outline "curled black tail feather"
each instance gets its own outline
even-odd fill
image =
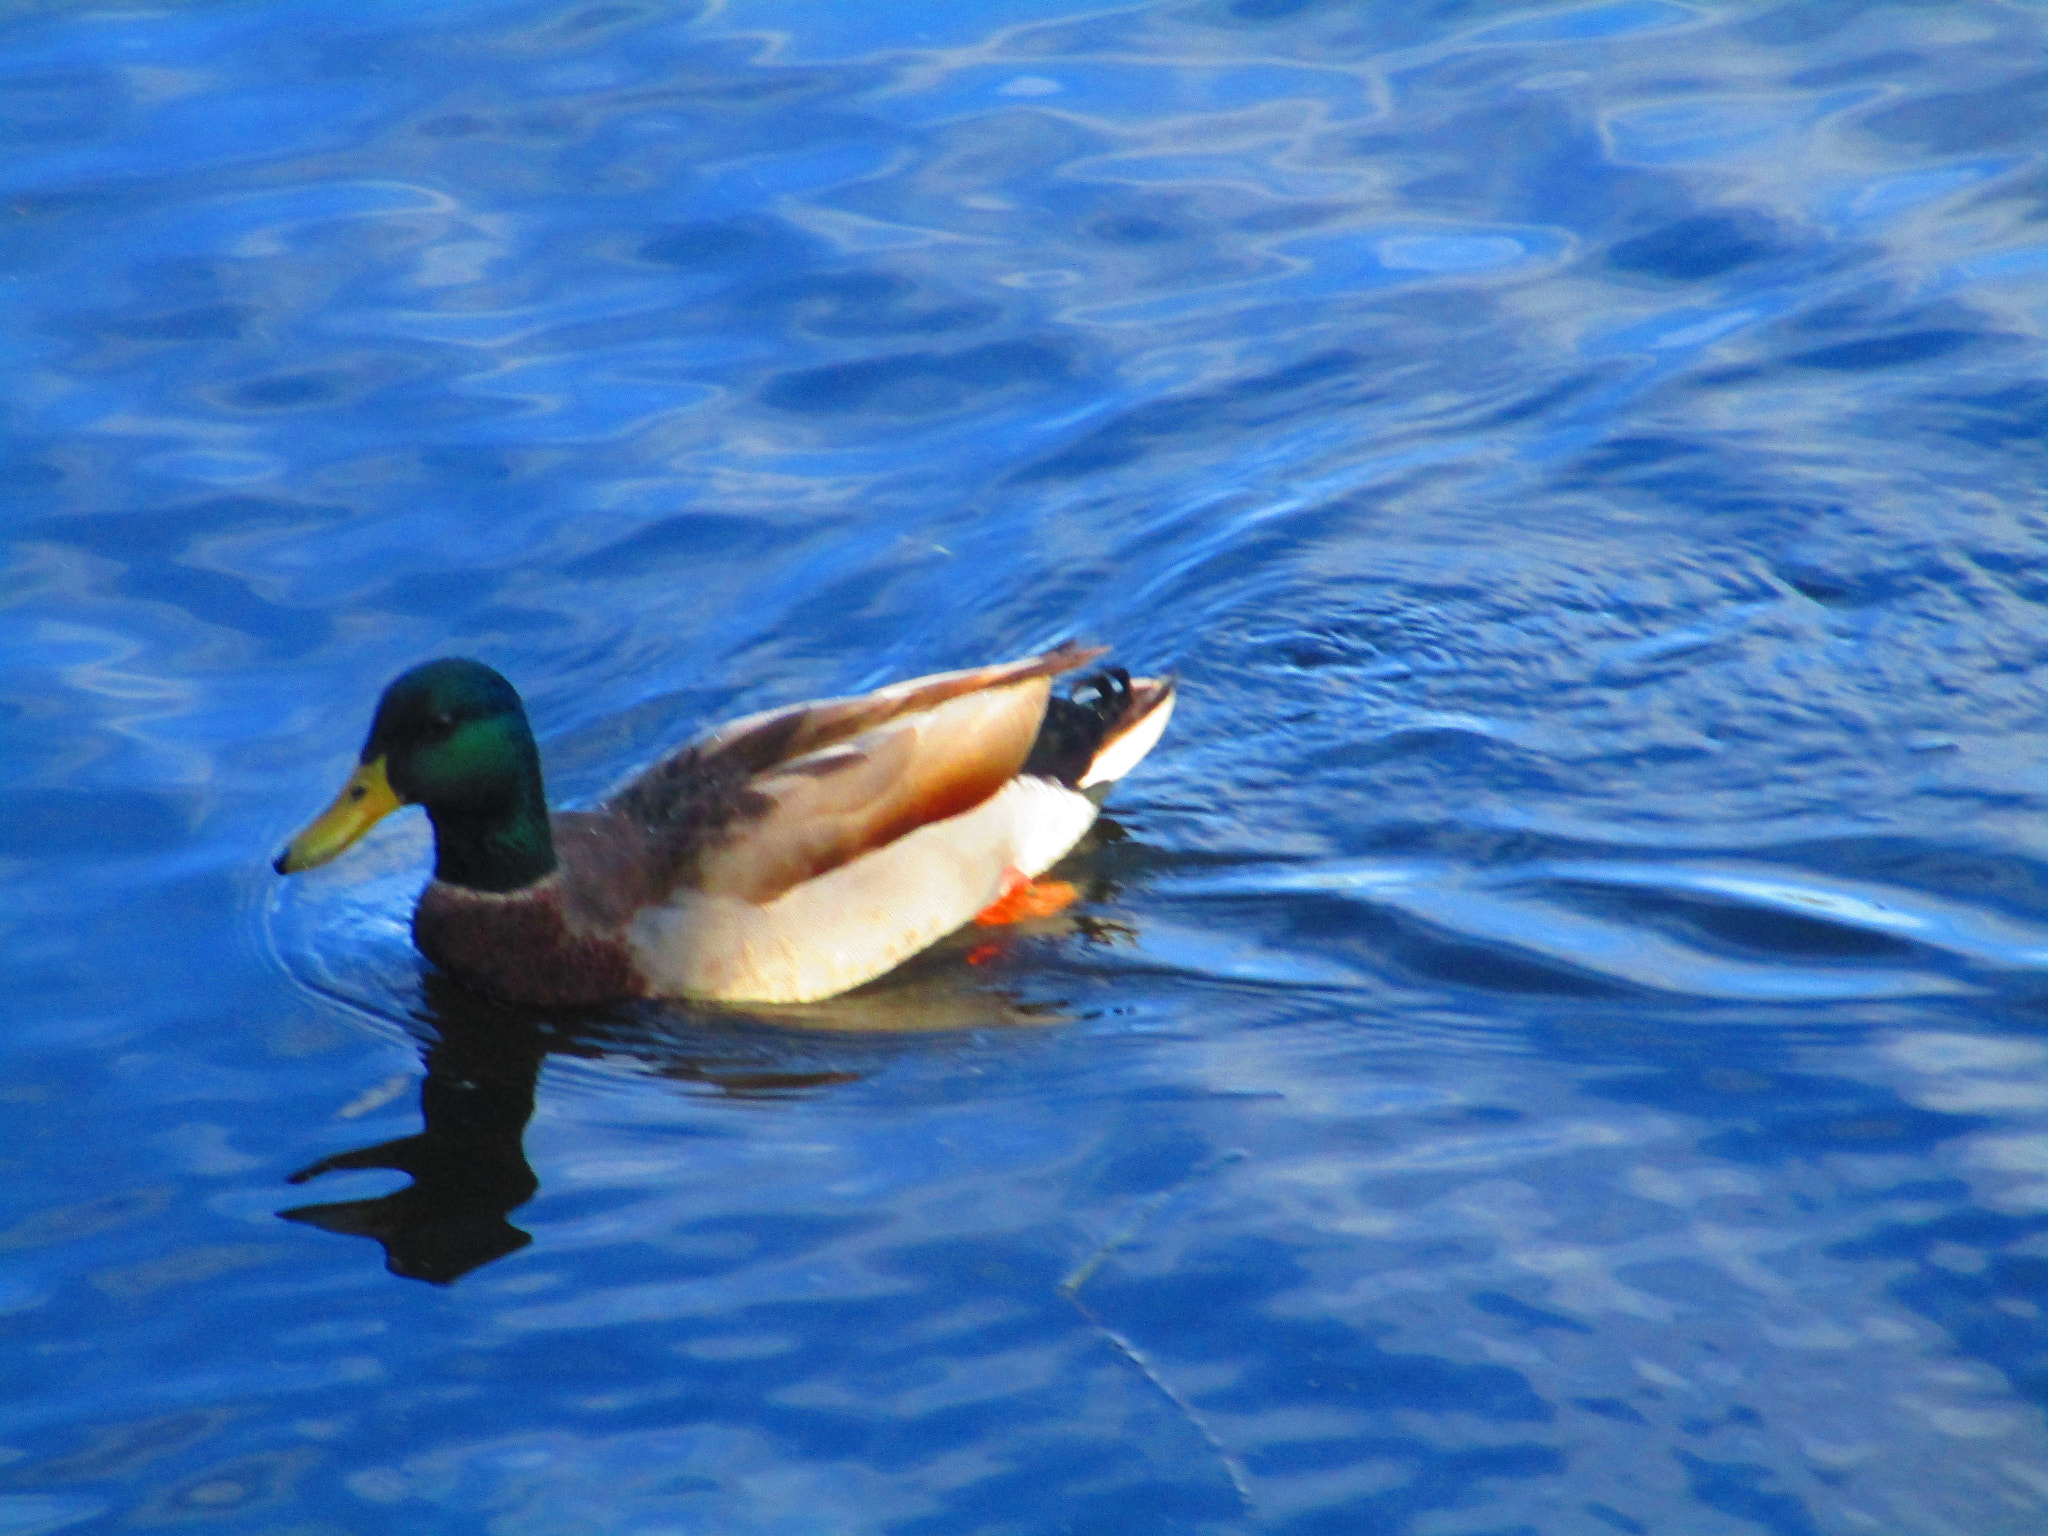
[[[1050,698],[1041,729],[1021,771],[1076,787],[1114,727],[1122,721],[1134,701],[1130,676],[1124,668],[1110,668],[1089,675],[1076,684],[1067,698]]]

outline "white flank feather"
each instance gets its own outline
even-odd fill
[[[1072,848],[1093,822],[1097,809],[1086,796],[1041,778],[1017,778],[976,808],[924,826],[762,904],[686,891],[666,905],[639,913],[627,938],[653,994],[733,1001],[796,1003],[826,998],[871,980],[960,927],[1003,894],[1006,870],[1036,877]]]

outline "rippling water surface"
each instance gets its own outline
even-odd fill
[[[387,1533],[1410,1533],[2034,1533],[2048,1527],[2048,547],[2044,534],[2048,20],[2027,5],[1174,3],[1092,11],[1063,0],[937,6],[284,0],[109,10],[28,0],[0,28],[0,339],[4,368],[4,1121],[0,1121],[0,1533],[206,1524],[269,1536]],[[852,1000],[768,1018],[661,1008],[535,1019],[486,1007],[428,974],[404,939],[424,831],[400,818],[355,858],[283,890],[266,858],[339,782],[386,678],[434,653],[483,655],[526,690],[557,796],[577,801],[716,717],[1020,652],[1072,634],[1183,678],[1183,711],[1080,862],[1081,912],[971,956],[956,944]]]

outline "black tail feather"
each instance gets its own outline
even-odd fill
[[[1132,682],[1126,669],[1110,668],[1091,674],[1076,684],[1067,698],[1050,698],[1041,729],[1021,772],[1051,779],[1075,788],[1116,726],[1122,722],[1133,704]]]

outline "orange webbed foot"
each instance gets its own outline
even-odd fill
[[[975,924],[985,927],[1001,926],[1057,914],[1080,899],[1080,893],[1074,885],[1064,880],[1034,881],[1013,868],[1005,872],[1003,894],[974,917]]]

